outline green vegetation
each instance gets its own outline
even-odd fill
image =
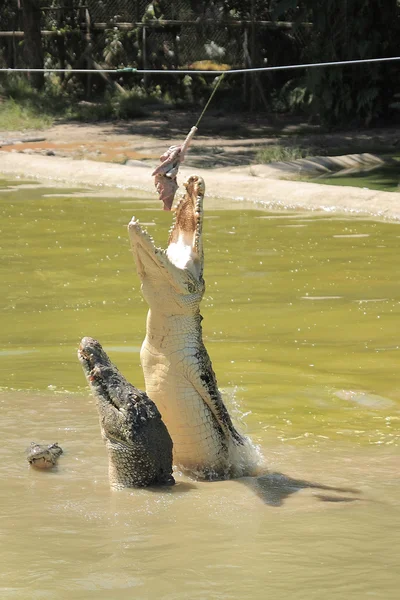
[[[27,129],[42,129],[51,125],[52,123],[52,119],[50,115],[39,114],[33,107],[27,106],[22,106],[13,99],[11,98],[0,103],[0,130],[5,131],[15,131]]]
[[[400,2],[396,0],[260,0],[182,0],[177,4],[159,0],[146,6],[137,0],[127,3],[116,0],[90,3],[86,14],[86,36],[82,35],[82,12],[74,3],[55,0],[46,8],[37,0],[25,0],[19,9],[16,0],[3,0],[1,28],[9,31],[10,35],[0,39],[0,65],[7,67],[70,69],[68,74],[47,75],[31,72],[29,80],[38,95],[31,90],[18,98],[3,87],[3,122],[8,123],[7,113],[12,115],[11,121],[26,126],[57,116],[85,120],[141,118],[155,102],[166,102],[174,106],[198,108],[209,98],[215,78],[212,69],[224,69],[329,62],[396,56],[400,29]],[[397,62],[385,62],[364,65],[291,70],[226,77],[218,91],[214,105],[224,112],[254,110],[300,114],[328,128],[368,126],[393,122],[399,116],[400,78]],[[144,76],[121,71],[116,75],[105,74],[104,70],[124,67],[158,71]],[[179,70],[198,67],[209,69],[209,75],[179,75]],[[6,104],[6,98],[12,98],[22,109]],[[74,71],[87,68],[96,71],[90,75]],[[16,25],[21,31],[17,39],[12,36]],[[165,70],[174,70],[177,76],[164,75]],[[251,23],[249,28],[237,27],[244,21]],[[45,30],[53,35],[43,35],[40,30]],[[200,23],[195,31],[192,22]]]
[[[293,161],[308,156],[312,153],[310,148],[303,148],[296,146],[286,146],[277,144],[268,146],[259,150],[256,155],[256,161],[259,163],[265,164],[273,162],[284,161]]]
[[[397,0],[348,0],[345,4],[339,0],[305,0],[310,19],[314,26],[312,41],[308,50],[309,58],[316,62],[349,60],[396,56],[398,47],[400,6]],[[323,123],[331,128],[343,125],[367,126],[389,116],[394,109],[393,102],[399,85],[398,66],[394,63],[379,63],[350,67],[310,69],[307,75],[307,89],[311,96],[311,111],[318,115]]]
[[[50,126],[53,121],[56,109],[55,105],[45,93],[34,90],[23,77],[5,76],[0,82],[0,130],[7,131],[29,129],[41,129]]]
[[[103,99],[97,102],[80,101],[74,106],[67,106],[63,117],[73,120],[92,122],[108,119],[119,119],[124,120],[142,118],[149,115],[151,109],[163,103],[153,94],[146,93],[142,88],[137,87],[127,92],[123,93],[116,91],[113,93],[106,93]]]
[[[144,117],[149,114],[149,109],[160,106],[163,102],[157,89],[152,93],[145,92],[143,88],[137,86],[129,91],[106,91],[98,101],[90,102],[81,100],[79,92],[64,91],[56,79],[47,81],[43,90],[35,90],[23,76],[5,76],[0,83],[0,130],[6,131],[30,129],[41,129],[50,126],[56,118],[89,122],[94,122],[109,119],[131,119]]]

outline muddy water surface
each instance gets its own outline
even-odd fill
[[[205,339],[230,410],[263,451],[269,471],[261,478],[205,484],[177,475],[177,485],[169,490],[109,492],[106,460],[94,406],[75,355],[81,336],[97,337],[126,376],[139,387],[144,386],[138,358],[146,314],[127,241],[126,224],[134,213],[163,245],[171,219],[152,199],[108,198],[4,181],[0,184],[1,238],[0,408],[2,437],[0,468],[0,593],[1,599],[209,599],[276,598],[333,600],[339,597],[397,599],[399,587],[400,415],[398,250],[400,230],[397,224],[296,213],[271,214],[260,210],[218,210],[208,202],[205,240],[207,289],[203,305]],[[58,442],[65,451],[55,472],[34,472],[27,465],[23,451],[31,441]]]

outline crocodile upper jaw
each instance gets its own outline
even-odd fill
[[[203,266],[204,262],[202,236],[204,182],[200,177],[191,176],[185,184],[185,193],[175,208],[175,214],[169,237],[168,245],[165,250],[156,246],[153,239],[134,217],[130,222],[128,228],[131,245],[139,276],[141,280],[143,293],[151,309],[166,315],[183,314],[194,314],[198,313],[200,303],[204,293]]]
[[[101,413],[101,427],[103,437],[113,443],[122,444],[131,448],[135,443],[135,429],[142,423],[149,419],[160,416],[156,406],[149,399],[145,393],[137,389],[129,383],[112,363],[98,342],[92,338],[83,338],[78,351],[78,356],[90,386],[93,391]]]
[[[121,392],[128,384],[111,362],[99,343],[91,337],[84,337],[81,342],[78,351],[78,358],[83,368],[86,377],[91,388],[93,388],[97,401],[102,404],[102,411],[106,417],[102,422],[102,432],[105,437],[112,436],[110,430],[108,432],[109,424],[113,424],[110,429],[114,429],[116,424],[126,420],[126,405],[124,401],[125,395]],[[118,440],[120,441],[127,442],[127,440]]]

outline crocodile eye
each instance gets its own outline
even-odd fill
[[[187,288],[189,293],[194,293],[196,291],[196,287],[193,283],[189,281],[187,284]]]

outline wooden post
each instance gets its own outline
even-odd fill
[[[66,45],[65,32],[64,35],[58,36],[55,39],[55,44],[57,48],[60,67],[61,69],[65,69],[66,65]],[[64,11],[58,11],[57,19],[58,27],[61,29],[63,23],[65,18]],[[62,83],[65,77],[65,73],[60,73],[59,76]]]
[[[270,108],[264,93],[261,82],[259,78],[258,73],[254,73],[250,75],[252,81],[251,92],[251,110],[253,111],[255,107],[255,88],[257,87],[259,91],[259,94],[261,98],[265,108],[268,111]],[[244,48],[243,46],[245,56],[246,64],[247,68],[252,68],[253,64],[252,58],[250,56],[248,49],[247,44],[244,44]],[[247,42],[247,35],[244,40]]]
[[[85,36],[86,46],[87,64],[87,68],[91,70],[93,62],[92,57],[92,43],[91,28],[91,24],[90,13],[87,7],[85,10],[85,19],[86,29]],[[86,86],[86,97],[89,99],[91,95],[91,73],[87,73]]]
[[[244,26],[243,35],[243,44],[244,67],[245,69],[248,65],[247,57],[248,55],[248,29],[247,25]],[[247,73],[244,73],[243,76],[242,101],[245,104],[247,100],[247,90],[248,78]]]
[[[41,12],[38,0],[24,0],[22,9],[24,36],[24,49],[25,61],[28,68],[43,69],[44,63],[41,32]],[[44,85],[44,72],[34,72],[29,74],[29,78],[33,86],[37,89],[42,89]]]
[[[255,45],[256,47],[255,40],[255,0],[251,0],[251,46],[250,59],[251,65],[254,65],[255,53]],[[256,74],[252,74],[251,79],[251,95],[250,110],[254,112],[255,106],[256,78]]]
[[[142,33],[142,51],[143,69],[147,69],[147,30],[146,26],[143,26]],[[143,80],[145,89],[147,89],[148,81],[148,75],[144,74]]]

